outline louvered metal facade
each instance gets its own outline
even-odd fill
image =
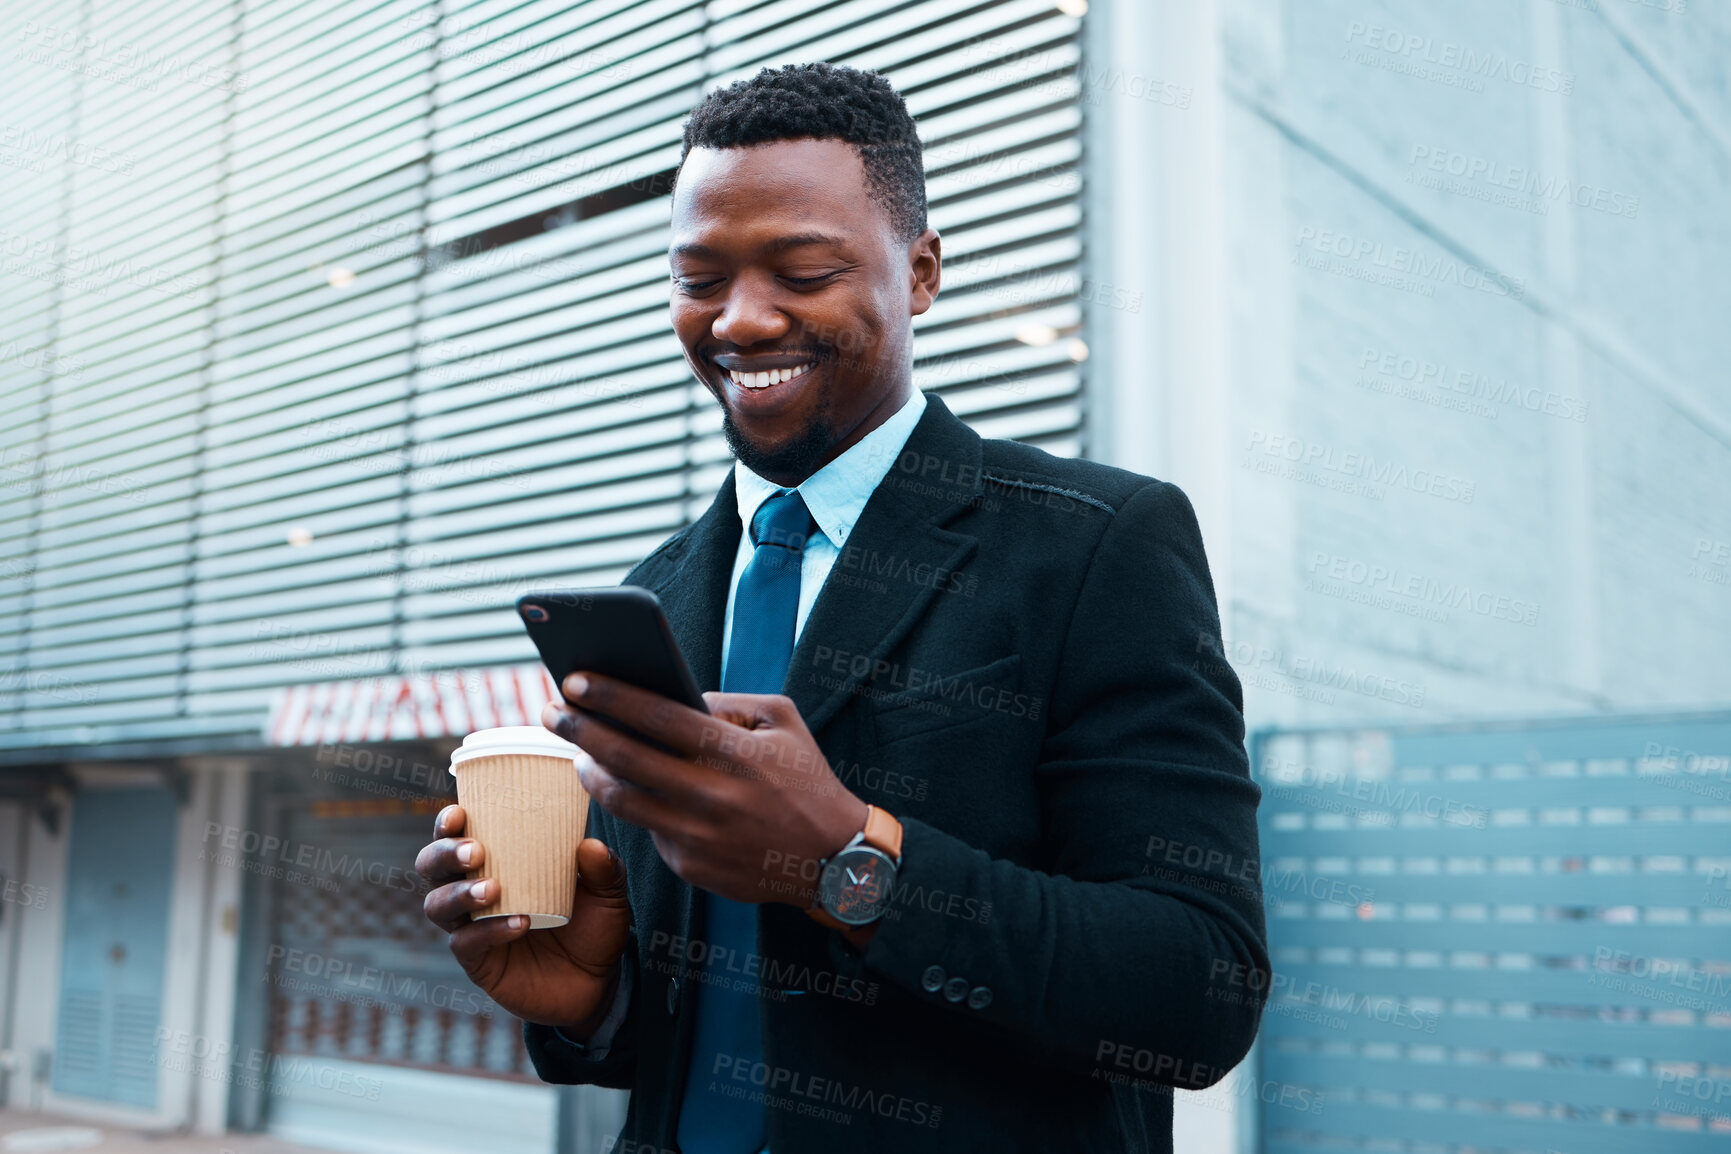
[[[1084,452],[1080,21],[1051,0],[683,0],[353,4],[332,0],[184,0],[141,6],[98,0],[77,7],[7,4],[0,31],[25,54],[1,79],[0,198],[7,204],[0,312],[0,757],[15,763],[91,751],[234,748],[257,743],[274,694],[286,685],[534,660],[506,606],[527,587],[606,584],[704,509],[729,464],[716,405],[686,370],[666,316],[669,185],[684,117],[707,90],[781,63],[826,60],[880,70],[905,94],[926,142],[932,223],[945,235],[945,292],[916,326],[916,381],[987,435],[1016,437],[1068,455]]]
[[[1261,1079],[1253,1085],[1267,1154],[1341,1150],[1566,1151],[1582,1154],[1706,1154],[1726,1147],[1723,1077],[1731,1015],[1731,883],[1731,716],[1719,714],[1355,730],[1266,731],[1252,741],[1264,798],[1259,817],[1273,980],[1222,987],[1265,1004],[1260,1037]]]

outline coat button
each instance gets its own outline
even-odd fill
[[[946,971],[939,965],[931,965],[924,972],[922,976],[922,985],[925,991],[935,993],[943,987],[946,977]]]
[[[669,983],[666,998],[666,1004],[667,1012],[671,1015],[675,1015],[677,1011],[680,984],[678,978],[672,978]]]
[[[987,986],[976,986],[968,993],[967,1004],[971,1009],[980,1010],[986,1008],[992,1001],[993,993]]]
[[[966,980],[958,976],[949,979],[943,986],[943,996],[952,1003],[960,1003],[968,994],[969,987]]]

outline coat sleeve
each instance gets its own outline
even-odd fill
[[[1035,1059],[1087,1077],[1126,1075],[1189,1089],[1213,1085],[1247,1053],[1256,1032],[1261,1004],[1243,992],[1265,989],[1268,970],[1255,817],[1259,791],[1248,774],[1240,684],[1222,656],[1218,618],[1197,520],[1186,497],[1174,486],[1153,481],[1130,496],[1099,540],[1068,623],[1037,773],[1045,870],[997,860],[920,820],[906,820],[899,885],[964,895],[990,916],[967,921],[911,903],[882,925],[863,952],[862,963],[925,1002],[934,1018],[950,1014],[993,1023]]]
[[[552,1026],[524,1022],[523,1031],[525,1049],[538,1076],[545,1082],[556,1084],[592,1084],[615,1089],[632,1089],[636,1065],[638,1006],[641,983],[636,974],[637,943],[635,932],[629,938],[622,958],[624,969],[614,995],[616,1001],[603,1024],[587,1045],[576,1044]],[[591,801],[586,835],[613,846],[610,818]]]

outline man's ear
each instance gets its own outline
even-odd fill
[[[941,239],[936,230],[928,227],[922,234],[910,243],[908,250],[910,278],[910,315],[920,315],[928,311],[939,293],[941,278]]]

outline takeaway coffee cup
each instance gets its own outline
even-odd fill
[[[576,852],[585,830],[588,802],[576,770],[577,747],[540,726],[512,726],[472,732],[453,753],[450,771],[456,779],[458,801],[467,815],[466,835],[479,841],[485,850],[481,867],[467,872],[470,879],[495,879],[501,891],[496,901],[472,915],[477,918],[527,914],[531,928],[559,927],[569,920],[576,880]]]

